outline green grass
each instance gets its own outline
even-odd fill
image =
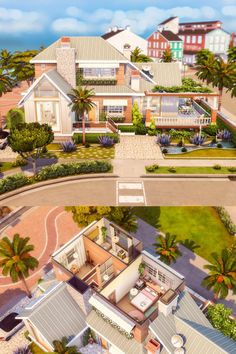
[[[49,153],[52,152],[56,156],[60,158],[71,159],[71,158],[78,159],[113,159],[115,154],[115,148],[113,147],[106,148],[96,144],[91,145],[90,147],[86,148],[82,145],[77,145],[77,150],[73,152],[69,153],[66,153],[62,151],[55,151],[60,149],[60,148],[59,144],[50,144],[48,147]],[[57,146],[52,146],[52,150],[50,145],[59,145]]]
[[[16,166],[14,166],[12,162],[0,162],[0,172],[3,172],[16,168]]]
[[[201,247],[195,249],[196,254],[210,261],[212,252],[220,253],[222,249],[229,247],[233,244],[233,237],[230,235],[221,221],[216,210],[212,207],[136,207],[135,210],[136,215],[144,220],[153,226],[166,233],[168,232],[177,236],[178,241],[192,240]]]
[[[201,149],[179,154],[165,154],[165,158],[213,158],[236,158],[236,149],[228,149],[210,148],[203,148],[205,149]]]
[[[29,345],[30,351],[31,349],[32,354],[44,354],[46,353],[51,354],[55,354],[55,352],[48,352],[44,351],[33,342]]]
[[[178,167],[174,167],[175,171],[176,172],[173,172],[169,171],[170,167],[171,166],[160,166],[153,172],[148,172],[146,173],[155,174],[202,174],[235,174],[236,172],[231,172],[228,167],[223,167],[222,165],[221,169],[218,170],[213,168],[214,167],[204,167],[192,166],[186,167],[182,166]]]

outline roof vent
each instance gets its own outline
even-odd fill
[[[128,25],[124,28],[129,31],[131,30],[131,26],[129,25]]]
[[[178,348],[177,347],[174,351],[174,354],[184,354],[185,353],[185,349],[182,347]]]
[[[174,347],[179,349],[180,348],[182,347],[184,343],[183,339],[180,335],[176,334],[171,337],[171,342]],[[175,353],[177,354],[177,352]]]

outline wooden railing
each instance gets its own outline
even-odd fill
[[[116,123],[109,117],[106,122],[107,124],[107,128],[109,128],[112,132],[116,132],[118,131],[118,127]]]

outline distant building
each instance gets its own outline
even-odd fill
[[[130,50],[133,51],[136,47],[140,48],[143,54],[147,55],[147,46],[148,46],[147,42],[148,41],[143,38],[132,32],[130,26],[126,26],[125,28],[119,28],[116,26],[112,28],[109,28],[108,32],[103,35],[102,34],[102,38],[109,42],[109,43],[123,54],[125,46],[129,46]]]
[[[148,38],[148,54],[151,58],[160,60],[162,58],[163,54],[166,49],[170,49],[172,54],[173,59],[177,61],[182,61],[183,53],[183,47],[182,40],[178,35],[173,32],[169,30],[163,30],[161,27],[160,29],[152,33]]]
[[[236,47],[236,34],[234,31],[231,35],[230,40],[230,47]]]

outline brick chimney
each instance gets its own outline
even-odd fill
[[[75,48],[71,48],[71,41],[70,37],[62,37],[59,42],[59,46],[56,50],[57,66],[57,70],[60,75],[73,87],[76,87],[76,69],[75,56],[76,58]]]
[[[131,89],[135,91],[139,91],[140,89],[140,72],[137,70],[132,70],[131,73]]]

